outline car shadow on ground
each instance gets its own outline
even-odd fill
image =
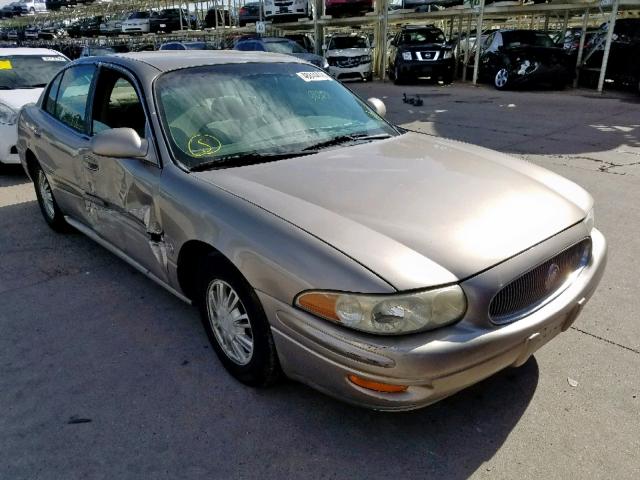
[[[227,375],[210,348],[195,309],[183,303],[78,232],[60,236],[47,229],[35,201],[0,208],[0,249],[11,250],[0,265],[0,365],[0,409],[6,413],[0,423],[5,433],[0,448],[19,465],[7,478],[29,477],[45,466],[54,478],[78,478],[98,464],[105,477],[120,478],[132,469],[150,474],[167,471],[169,478],[198,478],[189,471],[216,473],[212,478],[252,478],[262,471],[261,478],[387,478],[391,477],[422,478],[432,474],[452,479],[466,478],[494,456],[524,414],[535,393],[540,371],[534,358],[518,369],[508,369],[439,403],[417,411],[401,413],[373,412],[346,404],[287,379],[267,390],[245,387]]]
[[[19,185],[24,184],[29,182],[29,179],[26,175],[21,165],[10,165],[0,164],[0,188],[3,187]]]

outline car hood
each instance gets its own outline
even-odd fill
[[[309,62],[317,66],[321,67],[323,66],[324,58],[318,55],[311,53],[293,53],[289,55],[291,55],[295,57]]]
[[[20,110],[24,105],[37,102],[44,88],[35,88],[33,89],[27,89],[5,90],[0,91],[0,103],[3,103],[15,110]]]
[[[348,49],[342,49],[328,50],[326,53],[326,57],[340,56],[351,57],[356,57],[371,54],[371,50],[367,48],[350,48]]]
[[[592,198],[577,185],[544,169],[483,148],[412,133],[408,133],[395,138],[328,150],[309,156],[275,162],[203,172],[195,175],[268,211],[314,235],[370,269],[400,291],[454,282],[469,277],[517,254],[582,220],[592,204]]]

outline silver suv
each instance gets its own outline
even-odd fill
[[[47,12],[46,1],[44,0],[21,0],[18,5],[19,13],[22,14],[33,14],[41,12]]]

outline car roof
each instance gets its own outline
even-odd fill
[[[57,51],[51,49],[41,48],[34,48],[19,47],[15,48],[0,48],[0,56],[43,56],[43,55],[50,56],[55,55],[60,56],[64,56],[63,54]]]
[[[199,66],[230,64],[255,63],[306,63],[305,61],[289,55],[263,52],[245,52],[230,50],[202,50],[172,51],[124,53],[109,57],[109,62],[118,59],[124,64],[141,63],[151,66],[160,71],[164,72]]]

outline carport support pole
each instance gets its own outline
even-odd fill
[[[462,79],[463,83],[467,78],[467,73],[470,51],[470,39],[472,19],[472,15],[469,15],[468,18],[466,34],[465,41],[465,49],[463,65]]]
[[[577,56],[574,79],[573,84],[573,88],[578,88],[580,70],[583,54],[589,17],[589,10],[587,9],[584,13],[582,27],[581,35],[579,45]]]
[[[377,14],[377,21],[374,32],[375,56],[375,73],[377,74],[378,78],[384,81],[386,76],[387,46],[388,18],[388,0],[375,0],[375,11]]]
[[[454,78],[457,78],[458,74],[459,61],[460,55],[461,41],[462,27],[463,17],[461,14],[458,18],[457,39],[455,58],[454,71]]]
[[[475,55],[474,60],[473,83],[475,85],[477,85],[479,65],[480,59],[480,53],[482,37],[482,30],[484,10],[485,4],[485,0],[480,0],[479,12],[478,17],[476,28]]]
[[[619,4],[619,0],[613,0],[610,18],[607,33],[605,45],[601,67],[597,91],[601,93],[603,91],[604,83],[606,76],[606,72],[610,51],[618,10]]]
[[[322,0],[314,0],[313,16],[314,36],[314,46],[315,54],[322,56],[325,56],[322,48],[324,43],[324,35],[323,26],[319,22],[321,14],[322,16],[324,1]]]

